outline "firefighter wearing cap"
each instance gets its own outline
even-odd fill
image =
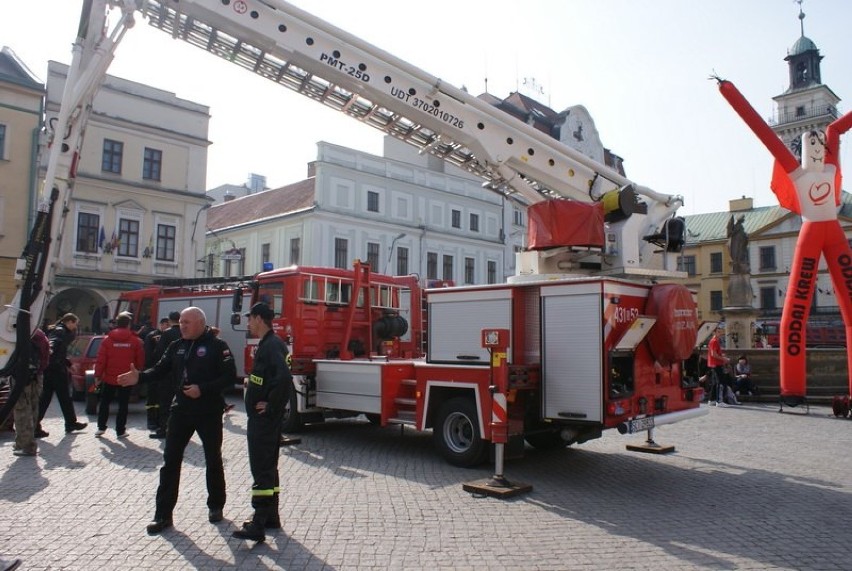
[[[273,310],[263,302],[254,304],[247,315],[249,332],[260,339],[254,357],[251,374],[246,382],[245,403],[248,421],[247,438],[250,467],[253,479],[251,502],[254,512],[252,519],[243,523],[242,528],[233,532],[233,537],[264,542],[265,536],[264,528],[281,528],[278,510],[279,486],[278,462],[280,428],[284,412],[288,384],[293,380],[287,364],[288,351],[282,339],[276,335],[272,329]]]

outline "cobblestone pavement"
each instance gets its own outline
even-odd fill
[[[643,435],[622,436],[611,430],[601,439],[548,454],[529,449],[525,458],[506,463],[507,478],[535,486],[531,493],[508,500],[475,497],[463,491],[461,483],[490,476],[494,468],[462,469],[445,464],[432,450],[431,435],[397,427],[377,428],[362,420],[335,421],[306,430],[301,444],[281,450],[283,530],[269,535],[265,544],[237,541],[229,535],[249,513],[250,480],[245,441],[245,418],[240,405],[226,416],[224,452],[229,497],[222,524],[207,523],[202,449],[195,438],[187,449],[174,528],[155,538],[146,535],[161,462],[161,442],[147,438],[141,405],[132,405],[129,439],[118,440],[113,430],[96,440],[92,420],[86,432],[65,436],[56,404],[44,423],[51,436],[41,441],[38,458],[13,457],[11,437],[0,437],[0,557],[23,559],[22,569],[100,570],[227,569],[654,569],[771,569],[846,570],[852,568],[849,546],[852,533],[852,421],[832,418],[827,406],[781,413],[771,404],[712,409],[707,416],[656,429],[657,442],[676,445],[676,452],[667,456],[627,452],[625,443],[642,443]]]

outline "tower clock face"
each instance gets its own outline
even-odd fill
[[[801,137],[797,136],[790,141],[789,147],[795,156],[801,161]]]

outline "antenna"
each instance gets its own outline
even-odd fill
[[[801,36],[804,37],[804,25],[803,23],[805,18],[805,14],[802,9],[802,5],[804,0],[792,0],[799,5],[799,13],[798,18],[800,21],[800,26]]]

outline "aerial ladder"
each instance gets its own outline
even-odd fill
[[[52,280],[59,262],[57,258],[76,172],[76,162],[94,95],[104,78],[118,43],[140,13],[149,25],[339,111],[484,179],[483,186],[528,206],[550,200],[616,204],[623,212],[608,223],[604,247],[581,255],[597,257],[595,263],[585,265],[601,275],[649,279],[672,274],[672,255],[682,244],[683,227],[675,216],[684,199],[636,184],[624,176],[458,88],[282,0],[85,0],[59,115],[51,133],[46,174],[33,233],[15,270],[22,285],[16,297],[0,314],[0,373],[9,375],[17,362],[25,362],[26,344],[52,294]],[[553,256],[551,252],[534,255]]]

